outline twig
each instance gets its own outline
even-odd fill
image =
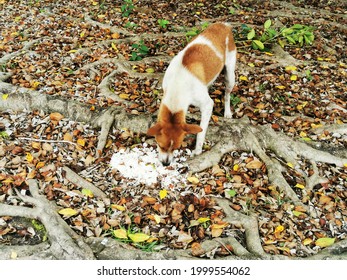
[[[73,144],[71,145],[77,146],[77,144],[70,141],[64,140],[56,140],[40,139],[33,138],[21,137],[16,138],[19,140],[23,140],[37,142],[55,143],[59,144],[60,143]]]

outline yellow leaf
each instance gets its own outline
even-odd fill
[[[57,212],[62,215],[66,218],[68,218],[77,214],[78,212],[75,210],[71,208],[63,208],[65,209],[61,209],[61,210]]]
[[[126,239],[128,238],[127,233],[127,231],[126,230],[121,228],[122,229],[113,230],[113,235],[117,238],[122,239]]]
[[[33,160],[33,157],[31,153],[27,152],[26,155],[26,159],[30,164]]]
[[[221,228],[212,228],[211,231],[212,237],[217,238],[215,237],[219,237],[223,232],[223,229]]]
[[[115,209],[121,211],[125,211],[126,208],[124,206],[116,204],[112,204],[111,207],[113,209]]]
[[[275,233],[279,233],[284,231],[284,227],[281,225],[277,226],[275,229]]]
[[[245,76],[241,75],[239,78],[240,81],[248,81],[248,78]]]
[[[313,128],[318,128],[324,126],[321,124],[316,124],[312,123],[311,126]]]
[[[83,188],[82,190],[82,194],[88,197],[93,198],[94,196],[93,192],[91,190]]]
[[[67,52],[70,53],[74,53],[78,51],[74,49],[73,49]]]
[[[85,35],[85,32],[83,30],[80,34],[80,36],[82,39]]]
[[[134,242],[136,243],[143,242],[149,239],[151,237],[143,233],[136,233],[134,234],[128,234],[129,238]]]
[[[147,68],[146,71],[148,73],[154,73],[155,71],[155,69],[153,68]]]
[[[5,100],[8,98],[8,94],[2,94],[2,99]]]
[[[85,140],[83,138],[79,138],[77,141],[77,144],[81,146],[85,146]]]
[[[307,239],[304,239],[302,243],[304,244],[302,245],[306,245],[305,246],[310,244],[314,241],[310,238],[305,238]]]
[[[266,55],[273,56],[274,54],[269,52],[265,52]]]
[[[276,88],[281,89],[285,89],[285,86],[281,85],[277,85],[279,86],[276,86]]]
[[[297,75],[291,75],[290,80],[295,81],[297,80]]]
[[[253,67],[251,68],[255,67],[254,63],[248,63],[248,66]]]
[[[190,183],[195,184],[195,185],[199,183],[199,179],[193,176],[189,177],[187,179]]]
[[[288,166],[291,168],[294,168],[294,165],[292,163],[288,162],[287,165]]]
[[[159,218],[161,217],[155,214],[154,216],[153,216],[156,223],[159,224],[161,219]]]
[[[159,195],[160,199],[162,199],[166,197],[167,195],[167,190],[166,189],[162,189],[161,191],[160,189]]]
[[[116,32],[114,33],[110,36],[114,39],[119,39],[120,35],[120,34]]]
[[[199,218],[197,221],[201,224],[206,223],[204,222],[210,221],[210,218]]]
[[[298,183],[294,186],[297,188],[303,189],[306,187],[303,185]]]
[[[37,163],[36,168],[39,169],[45,166],[45,162],[40,161],[40,162]]]
[[[115,51],[118,51],[118,48],[117,48],[115,43],[113,42],[112,41],[111,46]]]
[[[343,166],[346,167],[347,167],[347,163],[344,163]]]
[[[221,223],[213,224],[211,225],[211,229],[225,228],[226,227],[230,224],[226,222],[219,222]]]
[[[123,94],[119,94],[119,97],[122,99],[128,99],[129,98],[129,94],[127,94],[121,93]]]
[[[299,135],[302,137],[306,137],[308,135],[306,133],[302,131],[302,133],[301,131]]]
[[[297,67],[295,66],[289,66],[285,67],[285,70],[288,71],[293,71],[297,70]]]
[[[318,238],[320,239],[316,240],[315,244],[318,246],[323,247],[327,247],[333,245],[335,241],[335,238]]]
[[[147,242],[145,243],[151,243],[158,240],[159,239],[155,237],[151,237],[145,241]]]
[[[236,163],[233,167],[233,171],[238,171],[239,169],[239,165],[237,164]]]

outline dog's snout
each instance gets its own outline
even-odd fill
[[[167,159],[166,161],[162,161],[163,166],[169,166],[170,164],[170,163]]]

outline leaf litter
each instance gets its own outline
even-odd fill
[[[42,182],[41,190],[50,200],[54,200],[61,210],[72,209],[74,215],[64,217],[71,227],[84,236],[112,236],[112,231],[126,227],[131,233],[158,238],[162,248],[185,248],[191,246],[194,256],[207,256],[199,244],[205,240],[217,237],[234,236],[241,244],[245,244],[244,229],[224,224],[222,211],[213,202],[213,196],[229,197],[233,210],[258,213],[260,233],[265,252],[296,256],[308,256],[347,236],[346,216],[347,178],[345,172],[324,164],[318,164],[319,175],[329,178],[328,182],[314,186],[312,190],[305,188],[303,176],[284,162],[286,179],[304,202],[315,204],[316,216],[312,217],[289,201],[283,193],[269,183],[265,165],[251,153],[234,153],[225,155],[218,165],[195,175],[179,174],[176,169],[161,169],[155,157],[155,146],[147,140],[146,136],[127,131],[112,131],[102,158],[96,158],[97,131],[87,125],[70,121],[56,114],[46,115],[39,112],[1,112],[0,120],[0,202],[15,205],[22,205],[15,195],[14,189],[27,193],[26,178],[36,178]],[[1,15],[0,56],[20,51],[27,41],[38,40],[30,50],[12,58],[0,67],[1,71],[11,71],[12,76],[6,81],[12,84],[105,107],[116,101],[101,95],[98,86],[105,77],[117,69],[116,59],[130,60],[133,41],[114,41],[126,38],[126,33],[117,32],[85,21],[87,13],[96,22],[111,25],[134,34],[163,35],[158,39],[143,39],[151,56],[162,55],[172,56],[180,50],[186,42],[185,33],[198,26],[206,19],[240,22],[262,26],[268,18],[275,19],[286,26],[299,22],[316,26],[316,40],[314,48],[285,47],[285,51],[297,60],[313,62],[299,65],[278,65],[271,55],[255,51],[239,51],[240,70],[238,84],[233,93],[234,118],[246,116],[256,125],[270,124],[274,129],[300,140],[330,144],[345,150],[347,143],[346,133],[319,131],[319,126],[346,124],[346,61],[344,45],[346,33],[336,22],[346,23],[342,16],[344,8],[340,3],[333,9],[317,0],[314,8],[321,7],[308,19],[302,18],[300,8],[313,7],[301,1],[290,1],[299,9],[288,16],[285,6],[276,7],[269,1],[240,1],[222,5],[214,1],[185,1],[173,4],[162,1],[134,1],[136,8],[128,18],[122,17],[120,7],[114,7],[112,1],[102,1],[109,9],[105,9],[100,5],[92,5],[90,1],[80,1],[79,6],[72,1],[61,1],[52,4],[48,1],[38,1],[30,5],[22,1],[6,5]],[[161,88],[157,78],[133,78],[127,72],[113,77],[110,89],[130,103],[123,105],[132,113],[153,112],[158,108]],[[63,166],[67,166],[105,192],[109,198],[102,202],[88,191],[67,181],[61,170]],[[0,242],[7,243],[16,233],[27,238],[39,237],[27,225],[25,231],[16,225],[14,218],[2,217],[0,221]],[[130,66],[133,72],[162,75],[168,63],[158,60],[150,63],[139,61]],[[214,121],[224,114],[221,93],[225,90],[222,75],[211,88],[211,95],[215,102]],[[164,17],[170,22],[165,29],[158,26],[157,20]],[[303,159],[300,167],[312,175],[312,167]],[[216,253],[221,255],[233,253],[220,247]],[[193,142],[188,138],[184,149],[192,148]],[[181,32],[181,36],[171,36],[165,32]],[[95,66],[89,70],[82,67],[95,62]],[[143,170],[135,175],[128,172],[132,169]],[[130,160],[132,167],[121,164]],[[183,160],[175,163],[178,167],[184,164]],[[322,25],[321,19],[331,22]],[[117,170],[111,168],[112,160]],[[147,168],[151,176],[145,176]],[[271,12],[279,13],[275,18]]]

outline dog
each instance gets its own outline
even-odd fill
[[[180,148],[186,134],[197,134],[196,145],[193,155],[198,155],[202,153],[203,144],[208,126],[212,113],[214,102],[210,97],[208,92],[208,88],[215,80],[225,67],[226,87],[224,99],[225,103],[224,118],[231,118],[232,114],[230,108],[230,94],[235,84],[236,49],[231,26],[225,23],[214,23],[197,36],[181,51],[172,59],[165,73],[162,84],[164,93],[160,106],[157,119],[157,123],[148,129],[147,135],[154,136],[158,145],[159,159],[164,166],[169,166],[173,159],[173,151]],[[200,109],[201,115],[200,125],[190,124],[186,124],[186,113],[190,105],[194,105]]]

